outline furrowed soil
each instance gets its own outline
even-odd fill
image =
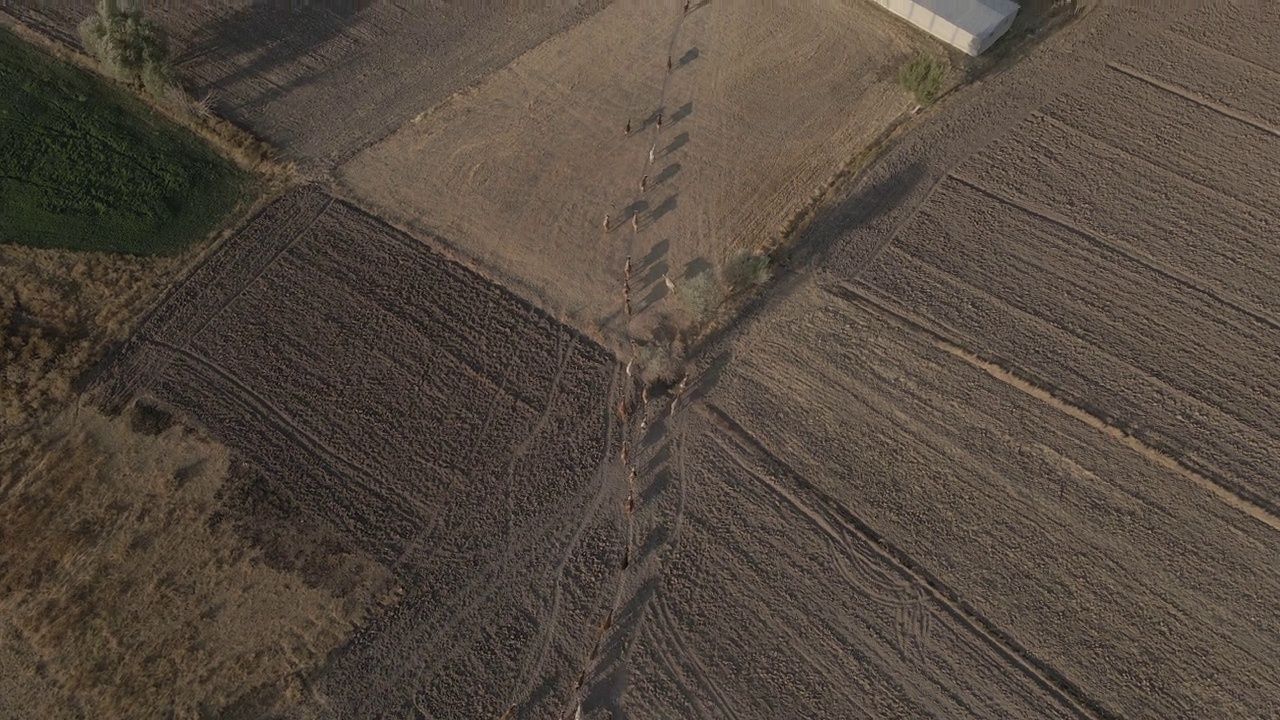
[[[732,249],[753,250],[777,242],[788,222],[840,168],[915,106],[910,94],[897,85],[898,68],[920,47],[934,47],[871,4],[832,2],[776,7],[700,3],[683,15],[678,4],[614,3],[581,24],[530,51],[471,90],[438,105],[423,103],[415,120],[337,169],[336,177],[346,192],[389,218],[437,236],[584,326],[594,324],[619,338],[629,321],[622,311],[622,276],[627,257],[633,258],[632,299],[638,330],[652,327],[659,312],[682,313],[663,280],[664,273],[677,283],[720,263]]]
[[[542,717],[565,705],[616,586],[623,531],[619,506],[626,492],[617,458],[621,434],[614,408],[625,387],[619,368],[603,350],[544,314],[419,243],[314,188],[302,188],[274,203],[201,265],[152,313],[90,393],[107,408],[120,408],[138,397],[199,423],[233,450],[246,466],[224,511],[228,522],[255,538],[267,558],[304,552],[314,541],[296,536],[320,521],[338,543],[368,557],[404,591],[390,607],[345,641],[311,677],[304,710],[341,717],[412,714],[415,707],[438,716],[498,716],[513,704]],[[323,585],[341,587],[354,582],[340,565],[315,571]],[[254,507],[281,508],[264,515]]]
[[[868,528],[879,551],[924,580],[924,599],[953,611],[951,628],[907,615],[897,637],[904,661],[938,671],[951,682],[968,681],[982,664],[950,659],[955,647],[987,647],[989,663],[1004,662],[1005,682],[1056,688],[1033,706],[1011,704],[977,711],[978,716],[1046,716],[1052,708],[1075,717],[1259,717],[1267,715],[1280,686],[1280,673],[1272,649],[1280,637],[1280,619],[1271,609],[1280,585],[1269,568],[1280,544],[1275,517],[1261,521],[1219,501],[1185,473],[1041,396],[1030,386],[906,319],[895,316],[847,285],[806,282],[724,348],[723,369],[701,403],[744,445],[773,459],[770,471],[737,475],[730,487],[742,496],[761,495],[815,517],[812,534],[832,528]],[[687,471],[706,485],[725,474],[731,458],[711,456]],[[763,543],[755,513],[737,506],[711,528],[743,523]],[[792,602],[835,575],[821,572],[789,585]],[[875,598],[885,613],[908,602],[900,591]],[[831,614],[850,594],[831,590],[818,595]],[[783,551],[758,549],[749,555],[758,568]],[[725,603],[710,615],[732,617],[741,605]],[[804,488],[810,500],[788,498],[779,489]],[[789,525],[788,547],[799,547],[800,526]],[[889,711],[866,715],[925,715],[928,710]],[[689,645],[710,656],[716,640]],[[728,682],[731,674],[707,672],[716,682]],[[721,551],[734,553],[743,546],[728,542]],[[787,659],[798,664],[804,655],[797,649]],[[876,587],[855,576],[856,586]],[[956,717],[954,709],[931,714]]]
[[[0,112],[0,133],[5,139],[5,150],[0,156],[0,242],[37,247],[134,254],[174,253],[203,238],[223,221],[253,186],[250,178],[188,132],[169,123],[142,102],[85,71],[42,54],[5,29],[0,29],[0,92],[7,100]]]
[[[616,3],[558,34],[439,56],[451,94],[412,89],[381,120],[352,122],[353,142],[295,140],[317,167],[337,167],[345,188],[424,236],[411,237],[317,186],[298,187],[269,206],[176,284],[95,378],[81,411],[63,414],[44,441],[47,458],[0,484],[0,506],[20,522],[1,527],[0,713],[229,717],[1269,717],[1280,694],[1278,391],[1270,371],[1278,349],[1276,167],[1280,165],[1273,92],[1278,25],[1266,7],[1098,8],[1026,57],[931,110],[834,203],[820,207],[788,269],[747,307],[742,321],[707,340],[688,377],[647,394],[606,350],[528,302],[444,256],[442,247],[494,267],[580,321],[618,307],[622,260],[632,254],[640,308],[663,302],[664,274],[679,283],[744,238],[760,238],[910,102],[878,59],[913,49],[862,5],[782,8],[768,18],[736,5],[702,3],[686,14]],[[328,49],[278,51],[300,64],[252,70],[226,86],[307,75],[315,82],[284,86],[263,117],[295,117],[297,98],[354,87],[352,67],[378,68],[358,47],[394,4],[340,18]],[[149,701],[141,708],[119,709],[135,691]],[[655,150],[645,195],[635,185]]]
[[[322,174],[388,134],[421,111],[480,81],[538,44],[591,16],[603,3],[594,0],[541,3],[464,3],[310,2],[233,0],[215,3],[148,3],[144,9],[169,32],[175,65],[192,95],[211,98],[214,110],[279,148],[306,173]],[[27,25],[73,46],[80,46],[77,24],[94,10],[91,0],[51,3],[23,0],[3,9]]]
[[[1280,134],[1272,127],[1264,91],[1249,85],[1266,72],[1242,73],[1231,57],[1203,58],[1195,77],[1160,70],[1208,47],[1186,37],[1203,18],[1212,28],[1220,10],[1210,7],[1191,14],[1084,69],[1081,81],[1050,98],[1022,106],[1024,114],[979,150],[949,166],[930,186],[928,196],[899,221],[882,253],[856,241],[838,273],[891,307],[939,330],[958,344],[1015,369],[1056,394],[1169,455],[1227,490],[1274,513],[1280,504],[1275,478],[1280,476],[1280,392],[1270,370],[1280,346],[1280,257],[1271,241],[1280,225]],[[1221,76],[1220,95],[1206,95],[1203,78]],[[1233,30],[1248,36],[1270,26],[1244,23]],[[1212,32],[1194,35],[1214,43]]]

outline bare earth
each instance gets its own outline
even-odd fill
[[[393,131],[426,106],[434,105],[477,82],[546,40],[592,15],[602,4],[596,0],[563,0],[535,3],[498,2],[400,3],[353,0],[341,2],[298,2],[294,0],[228,0],[221,2],[146,3],[147,15],[159,21],[170,35],[176,65],[191,92],[199,98],[212,93],[214,110],[260,135],[302,166],[304,172],[322,174]],[[78,23],[93,10],[93,0],[50,3],[37,0],[20,0],[7,10],[26,23],[78,47]]]
[[[229,518],[251,516],[247,525],[270,554],[283,543],[303,551],[314,542],[305,535],[317,531],[373,559],[406,591],[396,604],[353,637],[315,676],[310,712],[347,717],[412,713],[415,706],[446,716],[499,715],[512,703],[544,716],[567,701],[570,683],[607,611],[620,557],[622,472],[616,461],[619,439],[611,398],[622,390],[620,370],[601,349],[518,299],[389,227],[315,189],[303,188],[276,202],[194,271],[146,321],[92,394],[109,408],[138,397],[196,419],[246,459],[246,503],[262,492],[289,511],[253,520],[252,506],[229,502]],[[324,583],[347,584],[346,569],[339,566],[317,576]]]
[[[523,56],[473,89],[437,106],[424,103],[416,119],[337,170],[338,182],[355,198],[391,218],[440,237],[480,263],[525,286],[545,304],[584,324],[595,324],[621,336],[621,275],[628,254],[637,264],[632,288],[639,327],[645,327],[657,309],[678,310],[660,277],[667,272],[675,281],[721,260],[731,248],[756,248],[775,238],[783,225],[838,169],[915,104],[896,80],[896,71],[920,41],[890,15],[865,5],[830,0],[775,8],[739,3],[701,4],[684,16],[673,3],[616,3]]]
[[[609,352],[543,310],[441,254],[455,248],[572,319],[618,328],[617,272],[629,252],[661,304],[663,271],[675,278],[737,245],[760,242],[881,127],[909,108],[891,73],[915,42],[868,7],[832,2],[761,13],[729,2],[670,8],[617,2],[556,33],[524,35],[478,64],[458,63],[436,91],[406,88],[385,122],[353,121],[354,146],[288,120],[305,82],[262,110],[263,128],[296,127],[295,152],[332,167],[345,190],[421,236],[400,231],[316,185],[292,190],[206,258],[158,304],[94,383],[85,401],[131,420],[65,414],[49,440],[49,463],[0,486],[0,508],[32,530],[17,558],[56,558],[56,565],[0,565],[5,615],[0,701],[45,715],[109,714],[136,687],[139,718],[198,712],[295,718],[952,717],[993,718],[1270,717],[1280,692],[1278,397],[1272,370],[1280,341],[1276,251],[1280,150],[1280,26],[1264,6],[1096,10],[1022,60],[935,107],[811,225],[798,260],[692,366],[687,388],[648,398]],[[161,531],[168,541],[139,547],[135,582],[112,596],[118,550]],[[174,614],[155,627],[111,607],[159,607]],[[129,685],[156,666],[177,693]],[[102,618],[72,626],[42,620],[41,607],[67,608],[51,617]],[[173,509],[168,525],[138,513],[150,504]],[[68,641],[87,649],[68,660],[52,650]],[[638,236],[624,223],[629,205],[641,211]]]

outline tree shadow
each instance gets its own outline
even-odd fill
[[[704,273],[712,270],[713,266],[709,261],[702,257],[698,257],[687,263],[681,278],[687,280],[693,278]]]
[[[855,189],[837,205],[820,212],[811,221],[796,245],[791,258],[793,264],[806,263],[825,264],[839,244],[836,240],[850,231],[868,227],[894,208],[922,182],[925,176],[925,168],[922,162],[916,160],[898,172],[877,178],[861,189]],[[839,247],[844,252],[857,250],[851,247]]]
[[[688,401],[693,402],[704,397],[716,386],[732,358],[731,350],[724,350],[698,376],[696,380],[687,393]]]
[[[776,255],[774,265],[777,271],[764,290],[746,300],[734,322],[725,323],[687,348],[686,356],[692,358],[720,345],[740,322],[753,317],[775,300],[785,297],[796,288],[809,269],[829,267],[834,261],[843,266],[858,267],[874,257],[884,244],[892,240],[895,230],[889,227],[881,238],[872,238],[873,247],[845,247],[848,243],[838,242],[852,231],[867,227],[884,218],[893,210],[926,179],[926,168],[918,159],[895,172],[883,173],[861,186],[855,186],[833,207],[818,212],[789,251]],[[685,278],[691,277],[699,271],[690,264],[685,273]],[[704,259],[693,261],[709,267]],[[840,257],[833,257],[839,251]]]
[[[191,41],[187,52],[175,59],[175,65],[181,66],[199,60],[203,67],[232,69],[208,78],[196,92],[206,92],[216,88],[235,92],[239,105],[219,109],[244,111],[260,107],[310,82],[317,75],[305,72],[295,79],[282,83],[273,81],[280,69],[309,55],[326,43],[342,34],[361,12],[374,5],[374,0],[259,0],[205,25]],[[263,87],[255,92],[244,92],[247,87]],[[253,82],[256,77],[266,82]]]

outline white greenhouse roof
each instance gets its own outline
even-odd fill
[[[939,17],[976,36],[984,35],[999,24],[1006,18],[1019,10],[1019,6],[1011,0],[910,0],[912,4]]]

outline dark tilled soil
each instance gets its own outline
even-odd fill
[[[617,575],[622,534],[618,505],[626,491],[616,461],[620,436],[610,397],[622,389],[620,373],[607,353],[580,335],[417,242],[313,189],[301,189],[276,202],[192,273],[149,317],[93,391],[109,407],[141,394],[200,423],[231,448],[254,480],[233,482],[224,516],[261,545],[265,557],[339,595],[361,569],[322,559],[304,545],[348,546],[380,563],[404,591],[396,603],[368,623],[319,670],[310,702],[347,717],[411,713],[415,704],[440,716],[498,716],[513,703],[540,717],[566,702],[609,603]],[[317,535],[311,518],[321,518],[326,529]]]

